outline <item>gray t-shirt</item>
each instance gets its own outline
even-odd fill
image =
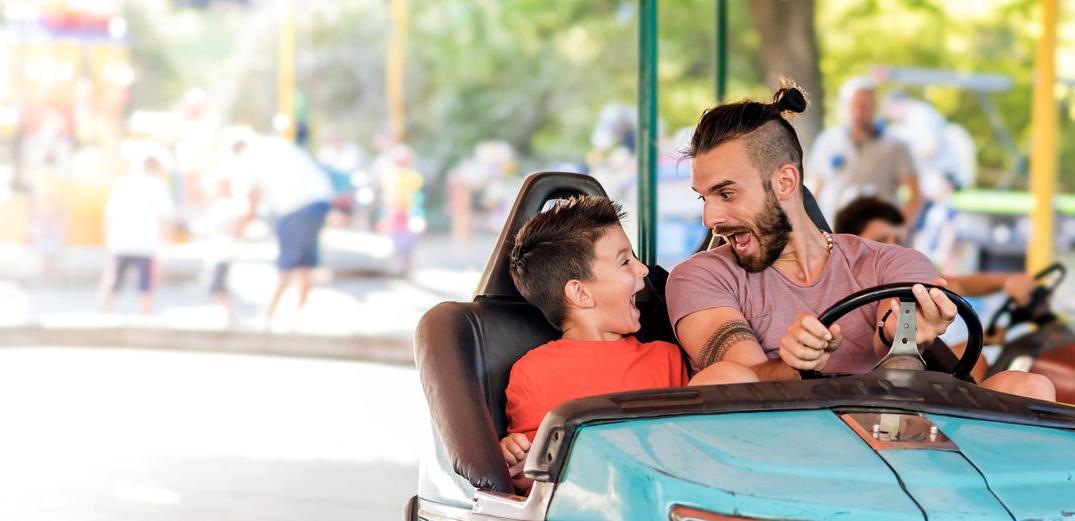
[[[792,282],[777,270],[770,268],[751,274],[738,265],[728,245],[696,254],[672,270],[665,291],[672,325],[689,314],[707,309],[730,307],[741,312],[757,335],[766,354],[771,359],[778,358],[779,342],[798,313],[819,315],[839,300],[855,292],[878,285],[899,282],[932,282],[939,276],[929,260],[918,251],[866,240],[850,234],[832,234],[834,247],[818,280],[813,285],[803,286]],[[844,336],[842,344],[832,355],[824,370],[828,372],[862,372],[870,370],[879,358],[872,345],[876,329],[877,303],[851,312],[839,320]]]
[[[822,183],[820,192],[814,195],[825,217],[831,222],[839,210],[856,198],[862,196],[878,197],[895,204],[899,203],[896,199],[903,175],[917,175],[911,154],[906,145],[892,137],[880,136],[857,145],[852,141],[848,130],[844,127],[825,130],[816,140],[806,159],[806,179],[816,178]]]

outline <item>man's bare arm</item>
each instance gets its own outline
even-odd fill
[[[760,380],[786,380],[799,378],[799,373],[778,359],[770,361],[765,354],[754,332],[740,312],[732,308],[724,307],[695,312],[679,320],[675,326],[679,339],[697,367],[704,368],[721,361],[730,361],[752,368]]]

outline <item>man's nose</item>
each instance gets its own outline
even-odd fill
[[[725,213],[717,208],[714,205],[706,203],[703,209],[703,223],[707,228],[711,229],[726,222],[726,217]]]

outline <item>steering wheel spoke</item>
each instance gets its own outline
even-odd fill
[[[897,326],[889,353],[877,363],[874,368],[913,368],[924,369],[926,364],[918,348],[916,340],[917,336],[916,317],[916,302],[901,299],[897,321]]]

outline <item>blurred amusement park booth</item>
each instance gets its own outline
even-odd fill
[[[130,62],[127,29],[119,0],[87,2],[37,1],[4,1],[0,32],[0,193],[0,242],[28,242],[34,232],[31,216],[42,211],[62,222],[64,242],[69,245],[100,245],[103,241],[101,219],[111,177],[120,174],[124,163],[116,156],[123,133],[123,120],[134,75]]]

